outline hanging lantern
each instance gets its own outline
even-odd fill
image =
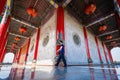
[[[36,9],[35,9],[31,7],[29,7],[28,9],[27,7],[27,12],[30,16],[35,17],[37,16],[37,12]]]
[[[111,44],[115,44],[117,42],[114,41],[112,42],[111,43]]]
[[[92,4],[87,5],[85,9],[85,14],[89,15],[95,12],[96,8],[96,5],[92,3]]]
[[[32,17],[36,17],[37,16],[37,12],[34,8],[33,10]]]
[[[16,42],[17,41],[20,41],[21,38],[17,36],[18,37],[15,37]]]
[[[13,43],[12,46],[12,48],[15,48],[17,44],[18,43]]]
[[[30,7],[28,9],[27,7],[27,12],[30,16],[32,13],[32,8]]]
[[[107,26],[105,25],[103,25],[99,27],[99,31],[105,31],[107,28]]]
[[[24,27],[20,27],[19,30],[21,33],[24,33],[28,30]]]
[[[112,39],[112,36],[110,35],[105,38],[107,39]]]

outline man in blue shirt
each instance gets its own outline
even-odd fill
[[[54,65],[57,66],[58,66],[60,62],[61,58],[64,64],[64,68],[65,67],[67,66],[64,54],[65,50],[64,51],[64,46],[63,41],[60,40],[59,43],[60,43],[60,47],[57,51],[59,54],[57,61],[58,62]]]

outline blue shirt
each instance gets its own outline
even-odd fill
[[[62,47],[59,52],[62,53],[64,53],[64,45],[62,44],[63,45],[59,45]]]

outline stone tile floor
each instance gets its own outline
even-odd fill
[[[120,79],[120,68],[116,68],[116,71],[114,68],[110,68],[104,67],[105,68],[97,67],[99,66],[88,68],[90,67],[84,66],[69,66],[65,68],[63,67],[46,66],[36,66],[36,68],[31,68],[31,66],[21,67],[17,68],[19,67],[6,66],[2,66],[4,67],[1,67],[0,74],[0,80],[120,80],[119,77]]]

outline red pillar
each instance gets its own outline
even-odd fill
[[[33,68],[31,72],[31,79],[29,80],[34,80],[35,72],[35,68]]]
[[[101,65],[103,63],[102,58],[100,52],[100,50],[97,37],[95,37],[95,40],[98,53]]]
[[[119,6],[120,8],[120,0],[117,0]]]
[[[7,22],[4,24],[0,24],[0,45],[1,43],[0,48],[0,52],[2,48],[3,49],[2,45],[3,46],[4,45],[3,42],[5,38],[5,36],[7,33],[7,32],[9,25],[10,21],[10,17],[8,17]]]
[[[57,23],[56,27],[57,25],[56,30],[56,41],[60,40],[65,41],[64,28],[64,8],[60,6],[60,7],[57,8]],[[58,50],[59,46],[56,46],[56,52]],[[57,52],[56,55],[58,55]]]
[[[37,32],[36,43],[34,55],[34,59],[36,62],[37,59],[38,49],[40,36],[40,28],[38,28]]]
[[[110,51],[107,47],[108,53],[109,58],[111,62],[112,63],[113,63],[113,59]]]
[[[29,48],[30,44],[30,39],[31,41],[30,37],[28,40],[28,44],[26,52],[25,60],[25,64],[26,63],[28,55]]]
[[[6,3],[6,0],[0,0],[0,16],[3,11]]]
[[[20,48],[17,58],[17,62],[18,64],[20,60],[21,52],[22,48]]]
[[[0,63],[2,63],[2,59],[4,58],[5,52],[5,48],[7,41],[8,34],[6,34],[5,37],[5,39],[3,39],[3,42],[1,46],[2,49],[0,49],[1,53],[0,51]]]
[[[105,58],[107,62],[108,65],[108,60],[105,50],[104,43],[102,41],[102,46],[104,53]]]
[[[13,62],[17,63],[19,61],[17,61],[20,50],[15,54],[15,61]]]
[[[89,47],[87,35],[86,27],[83,27],[84,35],[85,42],[87,55],[88,59],[88,63],[92,63],[92,59],[91,59]]]
[[[4,48],[2,52],[1,58],[0,61],[2,64],[3,62],[6,51],[6,48]]]

